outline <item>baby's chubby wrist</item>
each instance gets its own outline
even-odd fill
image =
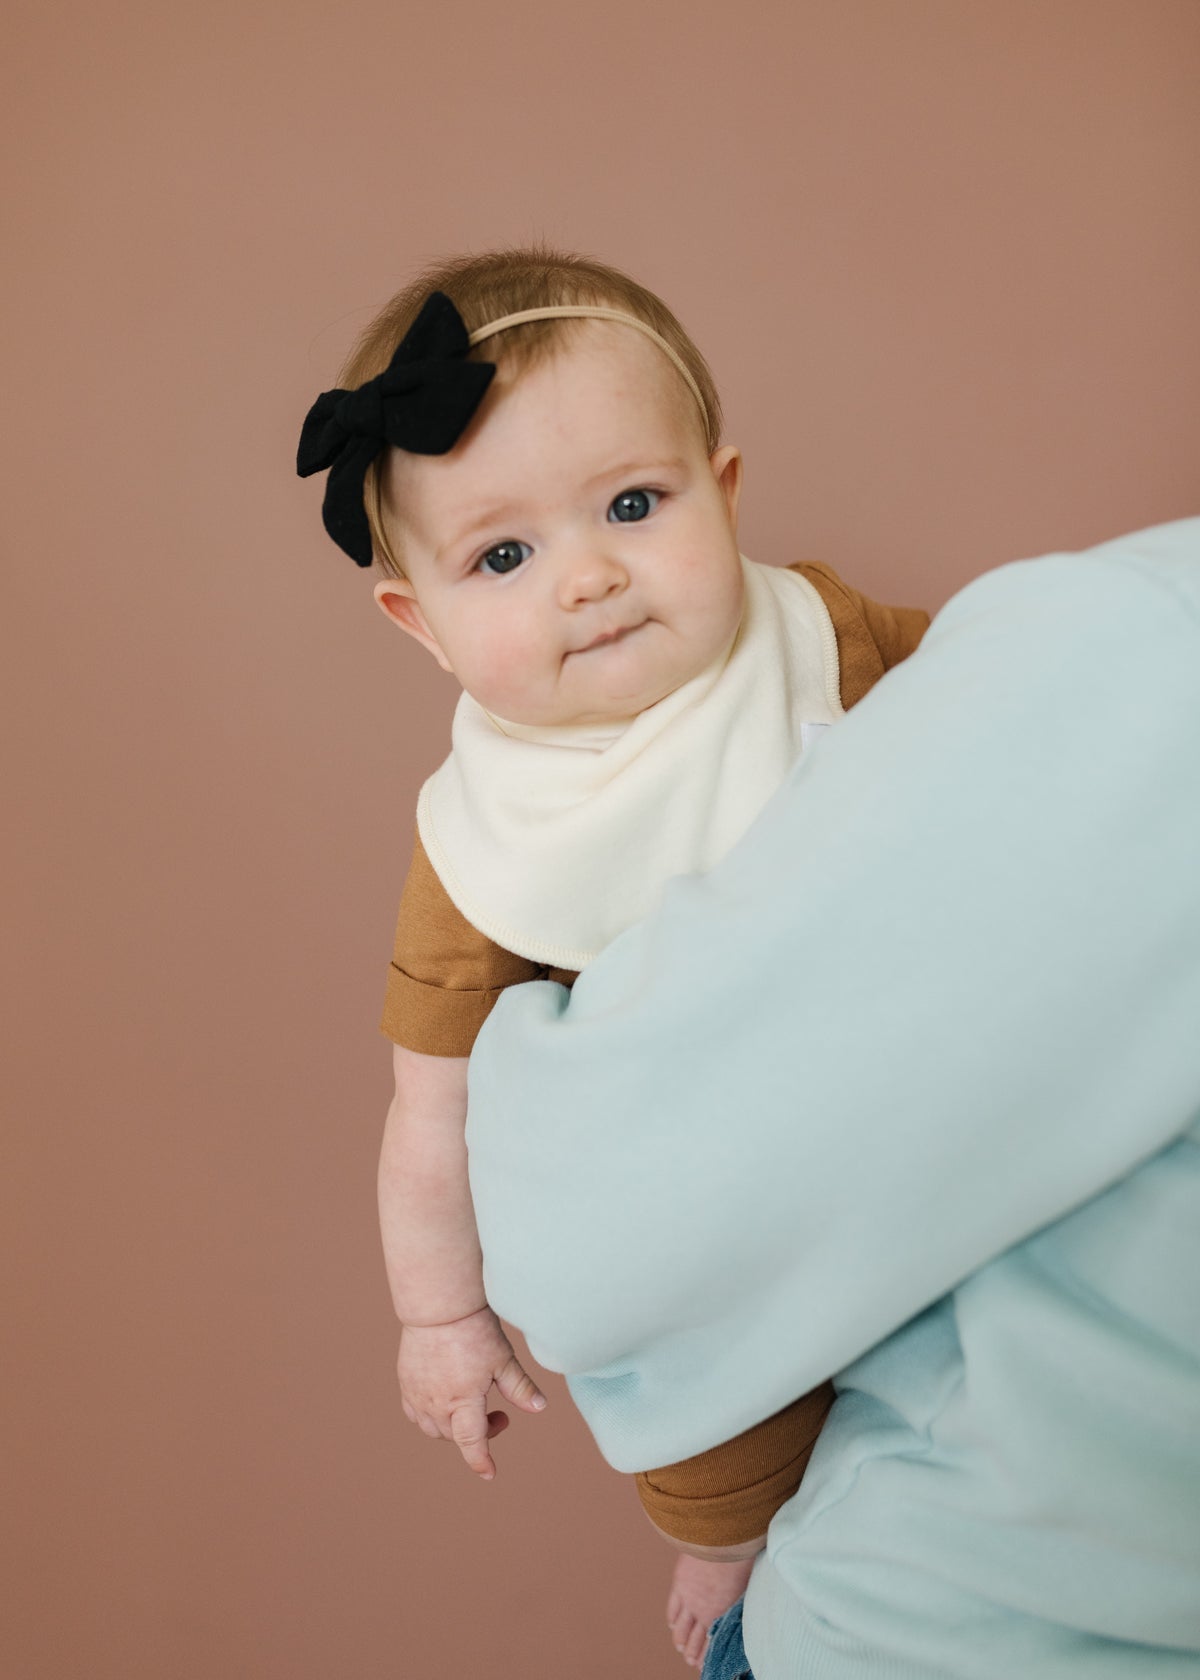
[[[483,1301],[480,1305],[454,1315],[434,1318],[422,1315],[416,1318],[404,1317],[401,1321],[403,1330],[428,1330],[445,1329],[463,1325],[484,1315],[494,1319],[495,1315],[487,1302]]]

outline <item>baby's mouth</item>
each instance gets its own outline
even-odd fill
[[[620,640],[642,627],[643,622],[602,633],[580,649],[572,650],[576,652],[586,652],[596,648],[608,645]]]

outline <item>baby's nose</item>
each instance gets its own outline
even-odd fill
[[[618,558],[599,547],[579,551],[570,557],[560,576],[560,596],[563,606],[570,607],[599,600],[623,589],[628,582],[628,574]]]

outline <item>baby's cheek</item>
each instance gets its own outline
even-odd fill
[[[697,634],[706,636],[719,646],[735,631],[741,619],[744,603],[744,587],[740,561],[735,552],[729,557],[722,556],[702,569],[701,575],[688,597],[691,609],[695,613]]]
[[[476,662],[477,698],[489,709],[502,716],[520,721],[529,701],[537,699],[546,686],[547,655],[528,634],[511,627],[487,639],[486,645],[480,648]]]

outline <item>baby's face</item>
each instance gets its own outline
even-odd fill
[[[562,350],[512,380],[498,373],[475,419],[455,448],[442,458],[391,451],[384,478],[385,509],[403,556],[408,579],[381,583],[375,592],[385,611],[426,645],[480,705],[503,719],[536,725],[602,723],[626,719],[652,705],[705,668],[730,644],[740,621],[743,584],[735,532],[741,457],[728,445],[709,457],[694,399],[662,351],[636,330],[614,323],[590,321]]]

